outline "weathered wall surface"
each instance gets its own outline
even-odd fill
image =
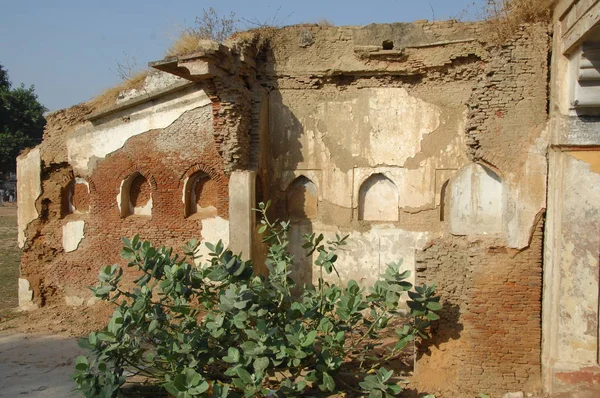
[[[542,271],[543,218],[538,216],[530,244],[527,249],[521,251],[504,247],[504,242],[489,238],[475,238],[459,237],[434,240],[421,252],[417,254],[418,283],[435,281],[444,306],[440,321],[433,325],[434,338],[430,341],[424,341],[419,347],[419,356],[417,363],[418,382],[423,390],[444,390],[448,384],[462,386],[466,391],[473,390],[499,396],[508,391],[533,391],[540,388],[540,371]]]
[[[540,387],[542,222],[546,191],[548,33],[543,26],[524,27],[511,42],[497,48],[476,41],[478,25],[460,26],[450,23],[354,28],[297,27],[275,37],[271,62],[261,76],[272,90],[269,96],[270,159],[264,161],[279,215],[298,219],[291,227],[291,247],[297,261],[295,275],[303,282],[315,281],[318,272],[302,254],[300,238],[303,233],[349,234],[347,250],[341,253],[338,267],[342,278],[372,283],[388,262],[401,260],[420,282],[437,282],[448,307],[446,316],[434,326],[441,337],[436,346],[423,348],[415,379],[427,387],[443,389],[445,384],[462,385],[466,391],[501,393],[511,390],[534,390]],[[382,49],[383,40],[394,42],[393,49]],[[438,381],[428,379],[427,374],[435,374]],[[438,377],[443,367],[445,378]]]
[[[481,25],[446,22],[339,27],[300,26],[281,29],[262,41],[251,35],[230,44],[232,49],[213,43],[196,55],[160,61],[151,65],[192,82],[155,96],[134,93],[116,108],[83,119],[84,112],[62,112],[50,127],[41,151],[41,196],[33,199],[39,216],[27,226],[22,270],[24,296],[39,304],[64,296],[71,305],[88,301],[83,288],[94,281],[97,266],[117,261],[120,236],[138,234],[157,243],[177,246],[193,236],[213,240],[221,239],[258,260],[264,255],[250,210],[258,200],[273,199],[273,215],[292,220],[290,248],[297,260],[293,274],[301,283],[314,281],[317,274],[300,249],[302,233],[349,234],[347,249],[340,254],[338,271],[344,280],[355,279],[370,285],[389,262],[399,261],[421,281],[438,282],[448,307],[443,319],[435,325],[441,336],[437,346],[423,352],[419,368],[420,382],[446,364],[462,365],[459,371],[448,366],[445,383],[462,384],[468,390],[494,392],[535,387],[539,381],[541,239],[545,201],[546,157],[546,101],[548,34],[541,26],[523,27],[514,40],[498,48],[479,41]]]
[[[550,140],[548,186],[548,211],[544,260],[543,339],[542,371],[545,390],[556,392],[592,388],[596,395],[600,394],[599,329],[600,205],[600,125],[598,95],[600,87],[598,80],[583,80],[585,76],[598,74],[599,69],[596,62],[589,62],[587,50],[597,48],[600,42],[599,25],[600,5],[599,1],[560,0],[555,11],[550,101]]]
[[[23,155],[18,159],[17,166],[17,189],[19,193],[18,202],[18,245],[22,248],[25,241],[25,230],[28,224],[37,218],[39,214],[35,206],[35,200],[41,195],[42,191],[40,176],[41,174],[41,168],[40,149],[36,148]]]
[[[86,286],[93,284],[99,267],[119,261],[120,237],[131,237],[136,234],[157,244],[165,244],[178,247],[189,239],[207,236],[214,240],[221,239],[228,242],[228,178],[224,173],[224,165],[213,137],[213,108],[204,91],[196,87],[187,89],[179,96],[168,96],[149,107],[145,104],[83,124],[69,133],[65,153],[52,155],[57,158],[63,156],[71,162],[52,163],[42,170],[42,193],[35,203],[41,215],[28,226],[21,276],[28,281],[35,303],[40,304],[50,301],[64,299],[68,304],[81,305],[91,298]],[[215,210],[207,217],[187,211],[186,200],[190,198],[191,181],[199,175],[205,176],[213,182],[202,194],[209,195],[200,202],[206,206],[213,206]],[[141,175],[141,192],[125,194],[123,182],[136,175]],[[135,211],[134,200],[143,200],[144,211]],[[132,206],[132,215],[123,210],[123,206]],[[203,228],[210,228],[209,233],[202,233]]]
[[[598,306],[599,276],[598,261],[600,257],[600,184],[600,151],[584,153],[580,152],[567,152],[565,159],[563,181],[562,236],[559,250],[563,253],[560,266],[562,281],[559,293],[562,298],[559,310],[561,314],[570,314],[559,319],[559,332],[558,343],[562,361],[566,363],[581,363],[591,366],[598,364]],[[577,224],[571,221],[577,219]]]

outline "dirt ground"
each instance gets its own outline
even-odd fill
[[[105,324],[112,310],[109,306],[99,303],[95,305],[93,310],[88,307],[47,306],[40,310],[36,310],[28,312],[20,312],[16,311],[18,303],[17,293],[19,272],[20,250],[17,245],[17,206],[8,204],[4,207],[0,206],[0,276],[0,333],[7,332],[15,333],[58,334],[64,337],[78,337],[86,335],[90,332],[102,328]]]
[[[20,252],[17,247],[16,206],[7,204],[6,206],[0,206],[0,275],[3,275],[0,279],[0,312],[17,306],[17,281],[19,274],[19,270]]]

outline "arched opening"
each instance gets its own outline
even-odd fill
[[[121,217],[126,217],[131,215],[150,216],[152,209],[152,189],[147,179],[141,174],[136,172],[125,179],[122,184],[119,203],[121,211]]]
[[[218,184],[207,174],[201,171],[195,173],[188,178],[185,190],[185,213],[187,217],[194,216],[202,218],[210,218],[218,215],[218,211],[216,205],[218,198]]]
[[[449,188],[449,220],[450,232],[457,235],[492,234],[497,234],[503,231],[504,190],[502,181],[498,175],[488,168],[479,164],[471,164],[464,167],[451,181]]]
[[[316,218],[318,209],[318,201],[317,188],[311,180],[303,176],[300,176],[293,181],[287,189],[286,198],[286,208],[289,219],[294,220],[308,220]]]
[[[441,188],[440,195],[440,221],[445,221],[447,217],[446,215],[447,207],[447,192],[448,188],[449,180],[446,180],[443,184]]]
[[[60,214],[61,218],[65,217],[70,214],[74,213],[73,199],[74,187],[75,183],[72,179],[67,185],[61,188],[61,203]]]
[[[398,207],[399,199],[398,190],[395,184],[388,178],[382,174],[378,173],[371,176],[362,184],[359,193],[359,219],[371,221],[398,221]]]
[[[89,210],[89,190],[87,182],[81,178],[76,178],[70,181],[67,186],[61,189],[61,218],[73,213],[78,214],[87,213]]]

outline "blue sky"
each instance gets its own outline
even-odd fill
[[[185,0],[160,1],[156,0],[103,0],[99,1],[79,0],[0,0],[0,62],[8,71],[13,85],[34,85],[40,102],[52,111],[87,100],[120,81],[117,71],[117,62],[125,62],[127,58],[134,59],[142,68],[150,61],[161,59],[170,44],[183,27],[193,25],[196,16],[202,14],[202,10],[213,6],[221,16],[234,11],[238,18],[265,21],[275,18],[282,25],[311,22],[326,19],[338,26],[391,22],[408,22],[418,19],[440,20],[459,17],[473,19],[479,15],[477,8],[485,0],[300,0],[296,1],[274,0],[223,0],[219,1]]]

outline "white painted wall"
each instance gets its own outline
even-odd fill
[[[365,181],[360,188],[359,201],[359,219],[364,220],[387,221],[398,221],[398,190],[395,184],[389,179],[382,174],[374,174]]]
[[[494,172],[478,164],[471,164],[464,167],[450,182],[450,212],[449,219],[450,233],[458,235],[476,235],[499,234],[503,232],[503,210],[504,194],[502,182]]]
[[[293,224],[290,233],[290,249],[295,256],[296,263],[295,276],[302,281],[316,280],[310,260],[305,258],[301,238],[302,233],[324,233],[331,237],[336,232],[350,234],[349,244],[340,255],[340,273],[346,281],[350,278],[372,284],[388,262],[403,260],[403,266],[414,271],[414,252],[424,245],[425,240],[435,238],[431,233],[402,229],[397,222],[380,221],[382,214],[366,214],[371,220],[359,221],[360,188],[371,175],[381,172],[396,188],[396,195],[389,191],[390,200],[383,200],[380,193],[373,191],[367,202],[392,202],[388,207],[375,209],[386,211],[386,219],[397,220],[401,211],[416,212],[435,209],[443,181],[467,162],[463,135],[466,111],[459,108],[446,109],[411,94],[403,88],[379,87],[343,90],[280,90],[270,98],[270,124],[274,171],[280,183],[279,189],[283,192],[296,177],[303,175],[312,180],[318,191],[319,211],[331,211],[325,218],[334,220],[325,222],[318,216],[314,223]],[[450,137],[444,148],[427,156],[417,165],[405,167],[405,163],[421,153],[423,139],[442,127]],[[338,226],[338,219],[345,220],[346,225]]]
[[[557,248],[560,260],[560,287],[555,291],[555,295],[560,297],[558,325],[558,362],[557,367],[570,368],[575,364],[589,366],[598,365],[599,276],[600,248],[600,173],[590,171],[590,164],[565,154],[564,159],[564,170],[561,205],[562,211],[560,246]],[[600,165],[600,152],[595,161]]]
[[[197,251],[196,254],[201,256],[197,264],[205,264],[208,260],[210,251],[205,244],[206,242],[216,244],[220,239],[227,248],[229,245],[230,226],[229,221],[218,216],[211,218],[204,219],[201,221],[202,227],[202,238],[200,246]]]
[[[34,148],[25,155],[17,158],[17,189],[18,193],[17,202],[18,207],[17,211],[18,225],[18,246],[22,249],[26,239],[25,232],[28,224],[32,221],[36,219],[39,215],[35,206],[35,202],[42,192],[41,181],[41,161],[39,148]]]
[[[71,252],[77,250],[78,247],[81,241],[84,237],[84,232],[85,222],[82,220],[78,220],[74,221],[71,221],[64,224],[62,230],[62,242],[65,252]]]
[[[186,111],[209,105],[210,101],[204,91],[194,87],[190,87],[155,102],[154,105],[142,104],[128,110],[127,115],[129,121],[116,124],[106,123],[98,123],[91,132],[88,125],[73,133],[67,142],[68,159],[73,168],[76,175],[88,175],[93,167],[92,158],[103,158],[122,147],[129,138],[153,129],[159,129],[167,127],[180,117]],[[107,116],[107,121],[113,120]]]

